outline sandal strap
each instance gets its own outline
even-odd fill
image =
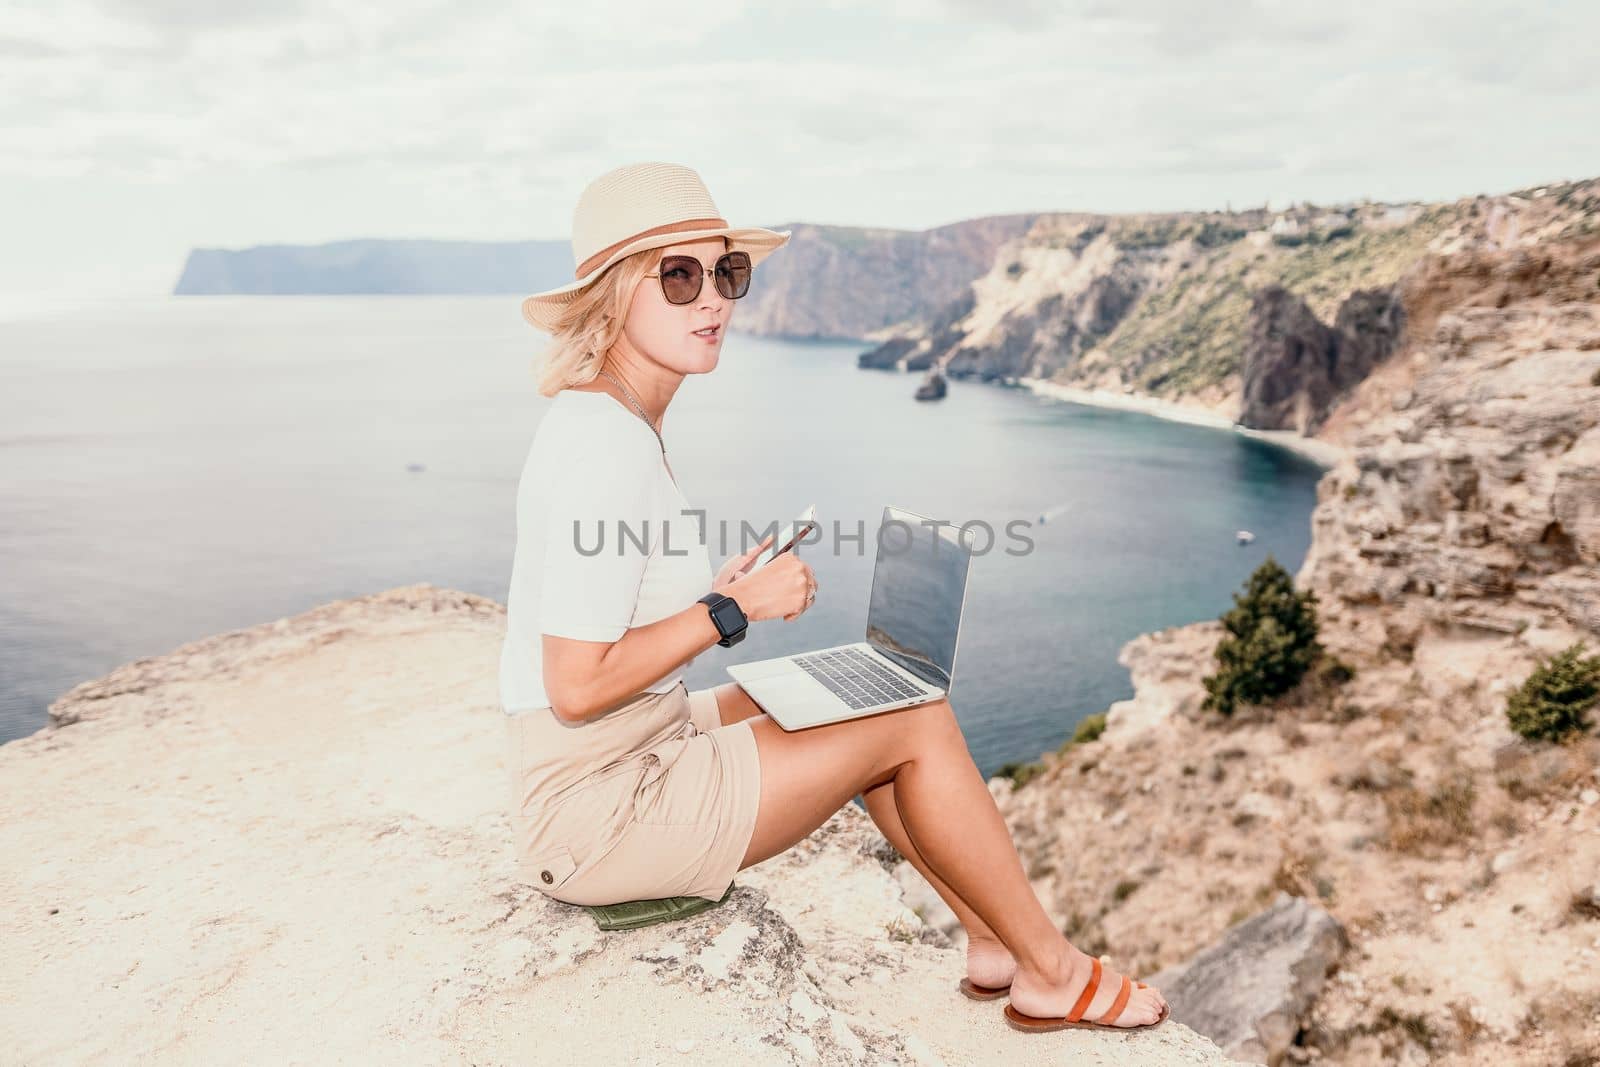
[[[1121,980],[1119,992],[1116,998],[1106,1014],[1102,1015],[1097,1021],[1106,1025],[1112,1024],[1119,1016],[1129,999],[1132,989],[1132,983],[1128,976],[1124,975]]]
[[[1092,974],[1083,991],[1066,1018],[1069,1023],[1079,1021],[1096,993],[1102,974],[1102,966],[1098,957],[1092,957]]]

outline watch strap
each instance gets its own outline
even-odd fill
[[[748,622],[736,600],[725,594],[713,591],[700,598],[698,602],[706,604],[712,621],[720,636],[718,644],[724,647],[730,647],[743,639],[748,628]],[[737,629],[731,631],[725,628],[717,612],[724,602],[732,602],[744,623]]]

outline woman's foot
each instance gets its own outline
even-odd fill
[[[1073,1008],[1092,977],[1094,958],[1069,945],[1068,951],[1057,966],[1047,973],[1019,967],[1011,983],[1010,1003],[1017,1012],[1037,1018],[1055,1019],[1065,1017]],[[1151,1024],[1161,1017],[1166,1001],[1157,988],[1141,984],[1135,979],[1129,996],[1120,1013],[1109,1025],[1120,1027],[1131,1027]],[[1102,975],[1094,996],[1078,1018],[1084,1022],[1098,1022],[1118,998],[1123,975],[1102,964]]]
[[[969,935],[967,945],[967,979],[978,987],[1003,988],[1010,984],[1017,970],[1016,961],[1005,945],[996,938],[990,937],[976,938]]]

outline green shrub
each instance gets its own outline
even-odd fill
[[[1244,592],[1234,595],[1235,606],[1220,618],[1227,632],[1214,649],[1219,670],[1203,680],[1208,695],[1201,706],[1230,716],[1240,703],[1260,704],[1292,689],[1324,653],[1317,639],[1316,595],[1311,591],[1296,591],[1292,577],[1269,555],[1248,579]]]
[[[1107,714],[1102,712],[1087,716],[1079,722],[1072,736],[1059,747],[1058,753],[1065,754],[1075,746],[1092,743],[1100,738],[1106,727]]]
[[[1013,787],[1019,789],[1034,777],[1044,770],[1043,764],[1038,762],[1010,762],[1001,766],[996,773],[998,776],[1007,777],[1012,781]]]
[[[1196,244],[1205,248],[1214,248],[1243,238],[1247,231],[1239,227],[1207,218],[1193,238]]]
[[[1600,701],[1600,655],[1584,657],[1585,641],[1578,641],[1554,656],[1542,661],[1508,700],[1506,711],[1511,728],[1523,737],[1534,740],[1559,741],[1589,729],[1588,714]]]
[[[1089,743],[1099,739],[1106,727],[1106,713],[1102,712],[1088,716],[1079,723],[1074,733],[1070,743],[1075,744]]]

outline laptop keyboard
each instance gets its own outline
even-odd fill
[[[792,657],[795,662],[852,708],[857,709],[925,694],[927,690],[909,683],[858,648],[849,647]]]

